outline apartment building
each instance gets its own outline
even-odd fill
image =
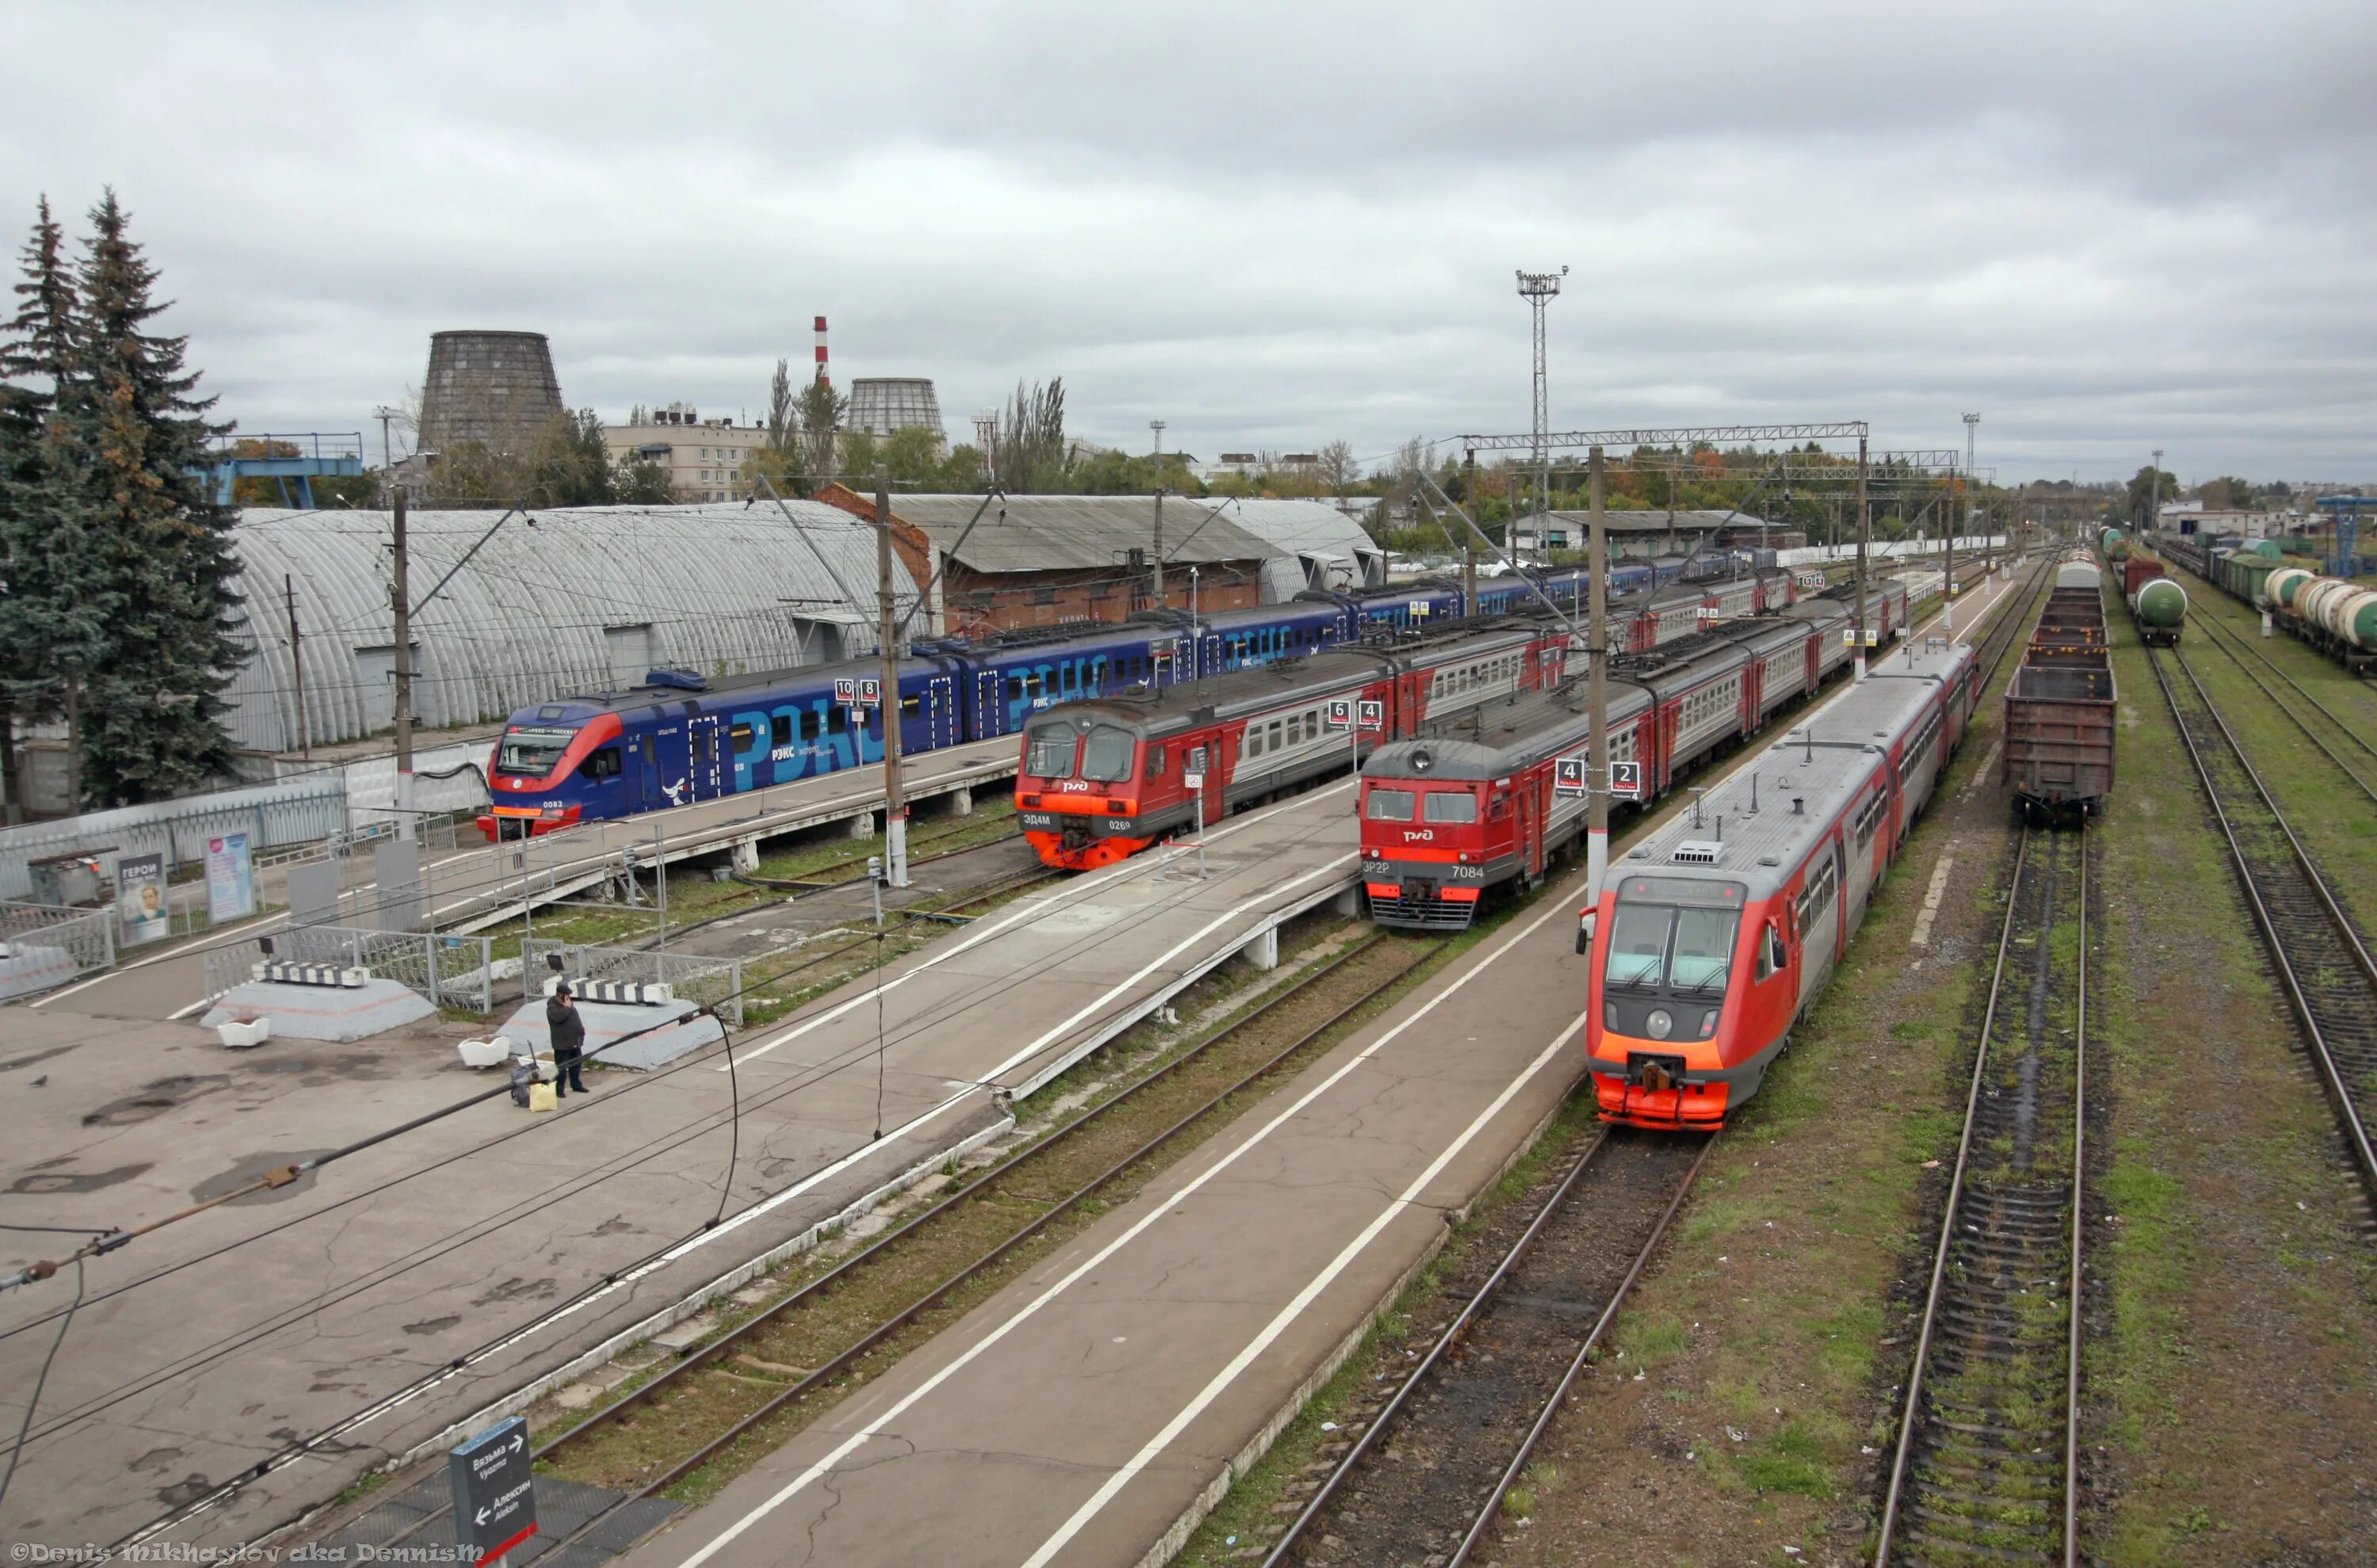
[[[742,500],[749,492],[742,473],[746,457],[765,444],[767,433],[763,424],[738,425],[733,419],[701,419],[663,410],[652,413],[652,423],[604,426],[604,444],[615,461],[637,459],[657,464],[668,473],[676,499],[687,502]]]

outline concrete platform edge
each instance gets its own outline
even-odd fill
[[[1300,1380],[1276,1409],[1140,1559],[1134,1568],[1164,1568],[1184,1548],[1205,1519],[1267,1454],[1289,1424],[1301,1414],[1315,1394],[1352,1359],[1370,1329],[1441,1252],[1451,1225],[1466,1218],[1477,1197],[1499,1182],[1541,1139],[1575,1092],[1582,1071],[1544,1116],[1523,1136],[1461,1208],[1447,1213],[1429,1245],[1390,1285],[1356,1324],[1306,1377]]]
[[[1010,1092],[1013,1100],[1025,1099],[1129,1029],[1151,1016],[1191,985],[1221,966],[1265,932],[1338,897],[1359,881],[1358,875],[1350,874],[1344,882],[1328,887],[1278,911],[1264,914],[1245,934],[1231,939],[1207,956],[1181,972],[1171,983],[1126,1010],[1079,1044],[1021,1081]]]
[[[547,1394],[599,1367],[621,1350],[699,1313],[717,1299],[738,1288],[783,1262],[816,1247],[827,1229],[842,1227],[932,1174],[951,1158],[961,1157],[1010,1131],[1016,1124],[1010,1113],[946,1147],[933,1151],[833,1214],[817,1220],[804,1230],[721,1275],[637,1323],[619,1332],[375,1467],[371,1473],[392,1475],[447,1451],[488,1424],[521,1412]],[[270,1530],[247,1544],[257,1549],[318,1520],[332,1505],[325,1502]]]

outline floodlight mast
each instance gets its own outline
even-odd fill
[[[1546,310],[1550,300],[1558,296],[1569,268],[1563,265],[1558,272],[1531,273],[1522,270],[1516,272],[1518,294],[1529,302],[1532,313],[1532,458],[1539,476],[1538,512],[1548,510],[1548,417]]]

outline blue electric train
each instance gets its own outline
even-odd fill
[[[884,736],[879,710],[853,724],[853,708],[836,700],[836,681],[877,678],[881,664],[872,657],[712,680],[691,672],[656,669],[631,690],[557,698],[511,714],[486,769],[493,804],[476,821],[490,839],[523,836],[750,790],[881,760]],[[1198,616],[1164,608],[1101,628],[1003,632],[986,640],[918,639],[900,664],[898,700],[902,752],[911,754],[1016,733],[1033,710],[1141,684],[1161,686],[1307,654],[1383,632],[1436,628],[1468,616],[1458,582],[1435,579],[1358,595],[1309,592],[1288,603]],[[1475,615],[1482,617],[1540,612],[1541,599],[1520,576],[1479,580]],[[1647,592],[1688,576],[1683,558],[1622,564],[1611,572],[1613,594]],[[1585,570],[1573,568],[1529,574],[1545,596],[1573,615],[1585,604]]]

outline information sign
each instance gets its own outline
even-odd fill
[[[1384,724],[1384,703],[1382,700],[1364,700],[1358,704],[1359,723],[1361,727],[1367,729],[1382,729]]]
[[[1329,699],[1326,704],[1326,722],[1332,728],[1349,729],[1355,726],[1355,700],[1344,698]]]
[[[1184,773],[1184,785],[1188,790],[1200,792],[1203,790],[1205,784],[1203,772],[1188,772]]]
[[[858,681],[858,702],[864,706],[879,706],[882,700],[882,688],[879,677],[866,677]]]
[[[455,1541],[473,1565],[483,1565],[503,1555],[539,1532],[525,1418],[512,1417],[448,1452]]]
[[[242,832],[209,838],[206,863],[210,922],[217,925],[248,916],[254,912],[252,865],[248,834]]]
[[[834,700],[839,704],[846,706],[854,705],[857,700],[857,683],[854,677],[835,677],[834,684]]]
[[[171,918],[166,901],[166,877],[162,854],[120,857],[117,866],[117,892],[122,945],[132,946],[164,939],[170,935]]]
[[[1583,756],[1559,758],[1556,760],[1555,793],[1564,796],[1583,796],[1590,793],[1586,777],[1587,759]]]
[[[1643,793],[1643,779],[1642,763],[1638,760],[1614,760],[1609,764],[1610,779],[1610,791],[1613,796],[1633,799],[1642,798]]]

